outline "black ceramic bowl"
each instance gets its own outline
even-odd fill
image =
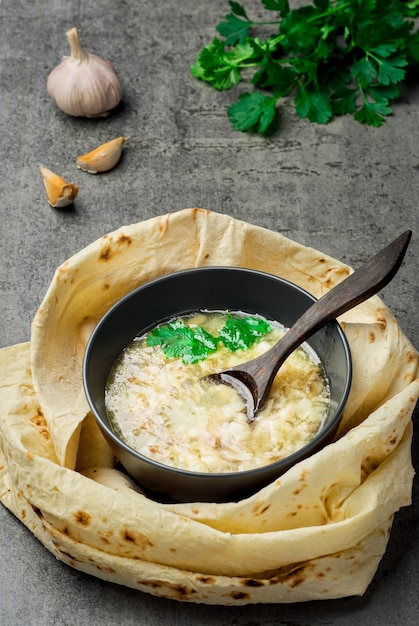
[[[314,297],[294,284],[267,273],[235,267],[205,267],[185,270],[161,277],[145,284],[126,295],[107,312],[93,332],[86,348],[83,370],[83,380],[88,401],[97,422],[114,453],[126,470],[150,496],[162,501],[235,501],[248,496],[274,480],[293,465],[323,447],[333,437],[349,392],[351,381],[351,357],[346,339],[338,323],[333,321],[315,334],[308,342],[323,363],[330,385],[331,402],[327,417],[321,430],[307,445],[290,456],[269,465],[250,470],[227,473],[200,473],[169,467],[144,456],[121,441],[109,424],[105,408],[104,391],[110,368],[121,352],[135,336],[143,334],[159,323],[179,315],[199,310],[238,310],[276,320],[288,328],[315,301]]]

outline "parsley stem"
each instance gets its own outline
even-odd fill
[[[276,37],[267,39],[266,43],[269,51],[276,48],[277,44],[281,42],[285,37],[283,34],[281,34],[277,36]]]
[[[329,15],[333,15],[334,13],[339,12],[351,6],[351,2],[343,2],[345,3],[334,5],[336,6],[331,6],[328,10],[323,12],[324,13],[317,14],[307,19],[307,22],[313,22],[319,19],[323,19],[324,17],[328,17]]]
[[[254,22],[250,20],[248,20],[248,21],[251,26],[264,25],[276,25],[280,24],[280,21],[260,21]]]
[[[367,106],[369,104],[363,88],[361,84],[357,81],[356,81],[359,93],[364,104],[365,105]]]
[[[260,62],[257,62],[253,63],[230,63],[229,65],[232,67],[240,69],[245,69],[254,67],[258,67],[260,66]]]

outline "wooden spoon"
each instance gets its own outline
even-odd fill
[[[249,421],[253,421],[269,394],[272,383],[280,367],[294,350],[330,321],[369,298],[390,282],[397,272],[403,260],[413,231],[407,230],[390,244],[368,260],[350,276],[338,284],[306,310],[303,314],[274,346],[261,355],[251,360],[207,377],[211,380],[228,384],[234,387],[246,401]]]

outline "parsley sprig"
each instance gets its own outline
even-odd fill
[[[180,318],[158,326],[151,331],[146,339],[147,346],[161,346],[167,358],[181,358],[185,364],[195,363],[206,358],[218,349],[218,345],[220,341],[231,351],[250,348],[260,338],[272,330],[272,325],[264,319],[251,316],[239,317],[227,312],[227,319],[216,338],[201,326],[189,326]]]
[[[221,37],[217,37],[202,49],[191,70],[194,76],[209,83],[218,90],[227,90],[245,81],[254,86],[252,90],[244,93],[227,109],[230,120],[235,130],[268,133],[274,129],[278,116],[278,100],[292,95],[298,116],[320,124],[328,123],[334,116],[350,114],[359,122],[378,127],[392,111],[390,103],[400,96],[400,84],[405,78],[408,70],[419,70],[419,33],[412,18],[419,17],[419,0],[316,0],[299,8],[291,9],[288,0],[260,0],[266,10],[275,13],[276,19],[257,22],[250,19],[242,4],[229,0],[231,12],[215,27]],[[253,34],[260,28],[264,28],[275,27],[274,32],[264,39]]]

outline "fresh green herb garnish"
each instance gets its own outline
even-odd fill
[[[183,363],[195,363],[206,358],[210,354],[216,351],[221,340],[230,351],[250,348],[258,339],[273,329],[270,323],[263,319],[250,316],[242,317],[234,316],[228,313],[226,322],[219,332],[219,336],[215,337],[200,326],[189,326],[179,319],[159,326],[152,330],[146,340],[147,346],[160,346],[167,358],[182,358]]]
[[[221,340],[228,349],[233,351],[250,348],[261,337],[272,330],[274,328],[265,320],[260,318],[250,317],[235,317],[228,313],[226,322],[220,331],[219,336]]]
[[[194,363],[204,359],[210,354],[217,350],[217,339],[200,326],[192,327],[188,326],[181,320],[175,320],[165,325],[161,325],[152,330],[148,336],[146,342],[148,346],[160,345],[168,358],[175,357],[182,357],[183,363]]]
[[[400,95],[399,85],[405,78],[408,70],[419,70],[419,32],[411,18],[419,17],[419,1],[387,0],[317,0],[295,9],[290,8],[288,0],[261,0],[265,10],[277,13],[274,20],[252,21],[241,3],[229,0],[231,12],[215,27],[222,39],[216,38],[202,49],[191,70],[194,76],[209,83],[218,90],[230,89],[245,80],[253,86],[253,90],[243,94],[228,110],[229,119],[236,130],[267,133],[273,130],[278,115],[277,104],[281,98],[293,96],[297,116],[324,125],[335,116],[350,114],[359,122],[378,127],[392,111],[390,103]],[[252,35],[256,29],[272,28],[274,32],[265,38]]]

